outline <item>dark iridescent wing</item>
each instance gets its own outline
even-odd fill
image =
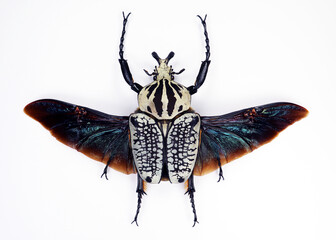
[[[129,136],[128,117],[116,116],[110,115],[91,109],[56,100],[48,99],[44,99],[33,102],[27,105],[24,110],[28,115],[42,124],[57,140],[98,161],[105,163],[110,162],[109,166],[119,171],[127,174],[134,173],[133,165],[129,143]]]
[[[221,166],[250,152],[262,145],[269,142],[274,138],[283,130],[290,125],[304,117],[308,114],[308,111],[304,108],[295,104],[289,103],[273,103],[266,105],[250,108],[219,116],[201,117],[201,131],[200,135],[201,143],[199,147],[198,158],[194,170],[194,175],[204,175],[219,168],[219,164],[218,160],[220,160]]]

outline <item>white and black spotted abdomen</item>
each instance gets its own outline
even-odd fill
[[[190,108],[190,103],[191,99],[189,91],[184,86],[177,83],[173,81],[165,79],[161,79],[153,82],[142,89],[138,95],[139,107],[141,111],[148,113],[152,115],[156,118],[160,120],[166,120],[174,118],[178,114],[187,110]]]

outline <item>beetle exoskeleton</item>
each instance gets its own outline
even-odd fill
[[[206,45],[206,57],[202,63],[194,85],[187,87],[174,81],[174,75],[182,73],[184,69],[176,73],[168,63],[175,54],[171,51],[165,59],[161,59],[156,52],[151,53],[158,63],[153,73],[144,72],[153,77],[153,82],[147,86],[143,87],[134,81],[127,62],[123,56],[125,28],[130,13],[126,17],[123,13],[123,28],[120,41],[119,52],[119,61],[124,79],[138,95],[139,109],[128,116],[119,116],[109,115],[89,108],[50,99],[38,100],[27,105],[23,111],[39,122],[50,131],[53,136],[63,143],[92,158],[106,164],[103,174],[107,179],[107,172],[108,166],[126,174],[137,173],[137,186],[138,202],[136,214],[133,221],[137,224],[137,220],[141,204],[141,199],[145,192],[144,183],[157,183],[167,180],[173,183],[180,183],[187,182],[187,192],[189,196],[194,216],[194,225],[198,222],[194,200],[194,175],[199,176],[219,169],[219,182],[223,177],[221,166],[250,152],[273,139],[277,134],[288,126],[306,116],[308,112],[305,108],[292,103],[279,102],[250,108],[223,115],[206,117],[200,116],[191,109],[191,95],[196,93],[205,80],[210,62],[210,48],[206,22],[206,18],[199,17],[203,26]]]

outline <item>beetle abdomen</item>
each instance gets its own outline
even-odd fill
[[[184,86],[172,81],[165,79],[161,79],[161,80],[153,82],[142,89],[139,94],[138,98],[140,110],[144,112],[148,113],[152,115],[156,118],[160,120],[166,120],[174,118],[178,114],[187,110],[190,108],[190,93]]]

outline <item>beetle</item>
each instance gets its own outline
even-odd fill
[[[128,116],[120,116],[110,115],[85,107],[51,99],[43,99],[28,104],[24,109],[25,113],[42,124],[59,141],[94,159],[106,164],[102,176],[107,177],[108,166],[126,174],[137,174],[137,210],[133,221],[138,225],[137,221],[145,188],[146,183],[157,184],[164,180],[173,183],[186,183],[189,196],[194,217],[193,226],[198,222],[194,200],[195,187],[194,182],[194,175],[200,176],[219,169],[219,180],[224,179],[222,165],[236,159],[270,141],[288,126],[306,116],[308,112],[305,108],[292,103],[280,102],[249,108],[223,115],[215,116],[201,116],[191,109],[191,95],[195,94],[205,81],[210,63],[210,48],[205,15],[204,19],[198,15],[204,30],[206,52],[194,85],[186,87],[174,80],[175,75],[181,74],[185,69],[175,72],[168,64],[175,52],[170,52],[166,58],[161,59],[156,52],[151,53],[158,64],[152,73],[144,70],[147,75],[153,77],[153,82],[144,87],[134,81],[128,64],[124,57],[124,40],[126,25],[130,14],[123,14],[123,24],[119,48],[119,61],[123,77],[132,90],[138,94],[139,108],[133,113]]]

